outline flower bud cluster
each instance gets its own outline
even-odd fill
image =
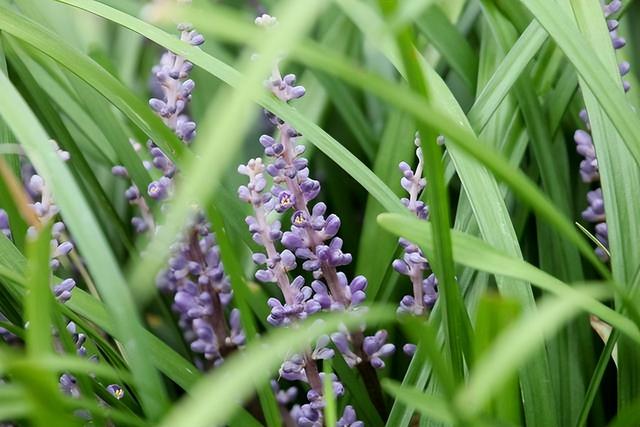
[[[410,277],[413,289],[413,295],[406,295],[402,298],[397,312],[421,315],[433,307],[437,299],[437,280],[434,274],[430,274],[425,278],[425,272],[430,269],[428,261],[419,247],[406,239],[400,238],[399,243],[403,250],[403,258],[394,260],[393,265],[394,269],[401,274]],[[414,214],[420,219],[427,220],[429,213],[428,206],[422,201],[418,199],[426,186],[426,180],[423,176],[424,161],[418,134],[413,143],[417,146],[415,151],[418,162],[414,172],[406,162],[400,162],[399,167],[402,174],[401,185],[409,196],[401,199],[402,203]]]
[[[587,130],[578,129],[573,136],[576,144],[576,151],[584,158],[580,164],[580,176],[584,183],[598,183],[600,179],[595,147],[590,133],[591,129],[587,112],[584,108],[579,114]],[[608,234],[602,189],[598,187],[587,193],[588,206],[582,213],[582,219],[595,224],[595,237],[606,249],[608,245]],[[621,0],[613,0],[602,7],[607,23],[613,46],[616,50],[623,48],[626,44],[625,39],[619,36],[617,32],[619,22],[609,17],[619,11],[622,5]],[[630,70],[630,64],[624,60],[619,66],[620,75],[624,77]],[[598,256],[604,261],[608,261],[608,254],[599,246],[595,251]],[[623,79],[623,87],[625,92],[630,91],[630,83]]]
[[[197,209],[182,238],[171,246],[171,257],[166,268],[156,278],[158,287],[173,296],[172,308],[178,314],[178,321],[192,352],[202,355],[201,368],[207,369],[222,362],[224,357],[246,341],[241,327],[239,310],[229,308],[232,295],[230,284],[224,271],[214,233],[202,212]],[[184,144],[189,145],[195,136],[196,125],[186,113],[196,83],[188,77],[194,65],[183,57],[172,52],[164,52],[159,64],[153,67],[151,84],[154,95],[149,101],[149,105]],[[146,146],[151,159],[143,162],[145,168],[161,175],[147,186],[147,195],[152,199],[162,203],[171,197],[174,176],[177,172],[176,166],[154,142],[149,140]],[[131,204],[138,206],[140,214],[132,219],[132,224],[137,232],[155,232],[155,220],[144,198],[136,186],[132,185],[124,194]],[[178,29],[181,33],[180,40],[194,46],[199,46],[204,43],[204,37],[187,24],[179,24]],[[122,165],[112,167],[112,174],[128,179],[128,172]],[[142,151],[142,146],[133,140],[132,145],[136,151]]]
[[[196,124],[185,113],[195,87],[194,81],[188,78],[194,65],[183,57],[172,52],[168,51],[163,54],[159,63],[152,68],[152,75],[151,86],[155,96],[149,100],[149,105],[182,142],[188,145],[193,141],[196,133]],[[148,197],[157,201],[162,201],[170,198],[173,187],[173,177],[176,172],[176,166],[162,150],[152,141],[148,139],[146,146],[150,159],[143,162],[145,168],[160,174],[159,178],[153,180],[148,186],[146,190]],[[136,232],[141,233],[151,231],[156,227],[149,208],[137,186],[133,185],[125,191],[125,196],[129,202],[139,208],[140,216],[132,217],[132,224]],[[187,24],[179,24],[178,29],[181,33],[181,40],[194,46],[198,46],[204,43],[204,37]],[[128,172],[124,166],[118,164],[112,168],[112,173],[116,176],[128,178]],[[139,143],[132,141],[135,151],[141,151],[142,147]]]
[[[327,212],[327,206],[321,202],[314,202],[321,190],[320,182],[310,177],[309,162],[303,155],[306,147],[297,143],[300,134],[293,126],[266,110],[266,115],[277,131],[275,136],[263,135],[258,139],[264,150],[265,162],[261,158],[251,159],[247,164],[239,166],[238,172],[248,177],[248,184],[240,187],[237,193],[240,199],[252,205],[254,214],[246,218],[253,240],[265,250],[254,254],[253,261],[259,266],[255,279],[264,283],[277,283],[284,299],[270,298],[268,302],[271,310],[268,320],[273,326],[286,326],[322,310],[355,310],[364,301],[367,282],[364,276],[357,276],[350,281],[345,274],[337,269],[353,262],[351,254],[343,252],[343,241],[337,236],[341,223],[339,216]],[[329,337],[321,337],[313,350],[309,348],[305,353],[292,355],[281,367],[280,374],[284,379],[308,382],[311,388],[307,394],[308,404],[294,407],[290,415],[299,425],[310,426],[322,425],[324,401],[316,361],[334,356],[334,351],[329,348]],[[396,347],[385,343],[387,335],[385,330],[366,338],[360,330],[352,333],[342,332],[331,335],[331,339],[349,364],[361,368],[365,365],[381,368],[385,365],[382,359],[393,353]],[[265,85],[282,102],[291,102],[305,95],[304,87],[296,84],[296,76],[292,74],[282,75],[277,63]],[[347,407],[340,425],[359,425],[352,407]],[[269,15],[262,15],[256,19],[256,24],[268,28],[277,25],[277,20]],[[293,274],[299,267],[310,274],[313,280],[307,285],[303,276]],[[343,387],[335,378],[333,384],[335,395],[343,395]],[[291,219],[286,229],[279,218]],[[296,277],[290,280],[290,274]]]
[[[172,254],[167,267],[157,278],[157,284],[163,290],[173,295],[173,303],[172,307],[179,317],[179,323],[191,348],[194,353],[202,354],[205,360],[216,365],[222,362],[223,358],[236,348],[244,344],[245,338],[240,322],[240,312],[236,309],[227,310],[232,297],[230,282],[224,271],[215,237],[204,217],[200,214],[189,227],[185,237],[172,246]],[[203,368],[210,367],[206,363]]]

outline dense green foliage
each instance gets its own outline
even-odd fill
[[[8,215],[11,229],[0,236],[0,425],[55,427],[94,425],[185,427],[291,425],[270,385],[284,359],[307,349],[310,341],[344,328],[386,329],[396,350],[381,370],[351,369],[336,349],[336,357],[319,363],[325,379],[335,373],[347,391],[335,397],[331,381],[324,381],[324,424],[335,425],[349,404],[366,426],[640,426],[640,163],[640,89],[640,2],[625,0],[614,16],[627,47],[614,51],[600,0],[39,0],[0,0],[0,209]],[[258,138],[270,129],[262,109],[270,111],[301,133],[311,175],[323,185],[319,197],[341,220],[340,236],[354,261],[343,271],[368,277],[366,308],[320,313],[287,327],[275,328],[267,320],[270,297],[278,296],[278,288],[255,281],[251,253],[258,248],[244,222],[252,207],[238,199],[237,188],[247,181],[235,168],[263,154]],[[247,340],[215,367],[190,348],[168,294],[155,286],[178,237],[192,220],[198,205],[215,235]],[[167,49],[192,63],[196,88],[187,112],[199,127],[193,144],[185,144],[149,106],[151,69]],[[161,205],[144,191],[139,203],[147,203],[158,225],[152,233],[136,233],[130,221],[136,213],[123,195],[129,184],[111,173],[114,166],[123,165],[132,184],[144,190],[159,177],[156,170],[142,166],[150,155],[129,142],[152,140],[178,170],[170,199]],[[395,309],[412,284],[391,265],[401,255],[399,236],[419,245],[438,280],[438,302],[425,315],[399,315]],[[46,183],[76,248],[54,270],[50,237],[56,230],[52,217],[32,213],[31,166]],[[400,161],[415,164],[414,134],[419,131],[430,220],[420,221],[401,204]],[[304,99],[284,103],[264,87],[276,60],[306,88]],[[583,183],[573,132],[588,127],[597,155],[598,183]],[[582,219],[587,193],[601,185],[608,237],[604,243],[591,223]],[[180,41],[174,27],[188,21],[207,41],[201,46]],[[71,275],[77,283],[68,302],[60,302],[49,290]],[[279,20],[268,32],[252,23],[265,10]],[[631,65],[626,94],[618,65],[625,58]],[[63,376],[73,374],[75,394],[63,393]],[[70,320],[86,339],[82,355]],[[407,342],[418,345],[412,357],[400,350]],[[578,117],[586,107],[588,126]]]

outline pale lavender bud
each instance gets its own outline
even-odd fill
[[[582,212],[582,216],[586,221],[597,223],[605,220],[604,203],[602,191],[599,187],[598,189],[591,191],[587,193],[587,200],[589,205],[587,209]]]
[[[365,424],[361,421],[357,420],[357,415],[355,409],[351,405],[347,405],[344,410],[342,417],[338,421],[336,425],[338,427],[364,427]]]
[[[413,356],[415,353],[417,349],[417,346],[414,344],[408,343],[403,346],[403,351],[406,355],[411,356]]]
[[[373,336],[364,337],[363,349],[367,355],[372,366],[377,369],[383,368],[386,365],[382,359],[391,356],[395,351],[395,345],[386,342],[388,334],[385,330],[380,330]]]
[[[54,286],[54,294],[57,300],[62,303],[67,302],[71,298],[72,294],[72,290],[75,288],[76,284],[74,280],[70,278],[64,280],[57,285]]]
[[[281,366],[279,372],[280,376],[285,379],[289,381],[300,381],[307,382],[307,377],[304,368],[305,362],[303,357],[299,354],[295,354],[289,359],[284,362]]]

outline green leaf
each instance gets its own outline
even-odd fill
[[[521,311],[518,302],[489,294],[482,297],[479,304],[475,326],[475,341],[474,346],[478,360],[490,348],[499,334],[510,326],[517,318]],[[497,398],[492,400],[490,414],[496,419],[516,425],[522,425],[521,414],[520,393],[516,376],[506,381],[502,389],[496,392]]]
[[[474,416],[479,414],[485,406],[496,394],[510,377],[516,374],[539,349],[544,346],[544,337],[552,335],[580,311],[580,308],[569,294],[558,297],[546,298],[539,304],[537,312],[528,313],[498,337],[495,343],[487,353],[478,362],[471,374],[468,384],[461,390],[456,399],[456,403],[460,412],[466,416]],[[602,298],[608,296],[609,291],[601,286],[575,287],[574,289],[586,298]],[[527,405],[539,405],[538,401]]]
[[[432,5],[421,15],[415,20],[418,31],[426,37],[443,56],[445,60],[449,63],[452,69],[460,75],[471,93],[475,93],[476,87],[478,64],[478,60],[477,56],[467,41],[450,21],[438,5]]]
[[[429,419],[443,423],[448,425],[453,424],[457,417],[450,409],[447,401],[440,397],[423,393],[420,389],[405,387],[392,380],[386,379],[383,383],[383,387],[397,399],[408,407],[416,410]]]
[[[51,245],[51,224],[49,223],[40,228],[36,236],[27,243],[27,277],[26,282],[28,289],[25,305],[26,318],[29,323],[26,338],[27,350],[30,357],[44,356],[53,352],[52,338],[51,334],[52,300],[50,285],[51,278],[49,268]]]

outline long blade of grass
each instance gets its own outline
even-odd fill
[[[51,337],[52,299],[50,287],[50,277],[49,264],[51,247],[50,242],[51,224],[46,224],[27,245],[27,281],[28,291],[25,303],[25,312],[29,325],[26,338],[27,351],[30,357],[34,358],[47,355],[53,352],[52,335]]]
[[[383,387],[397,399],[403,403],[408,407],[416,410],[422,414],[423,416],[448,425],[454,423],[456,418],[455,414],[449,409],[448,404],[443,398],[437,396],[424,394],[420,389],[405,387],[394,381],[390,380],[383,381]]]

